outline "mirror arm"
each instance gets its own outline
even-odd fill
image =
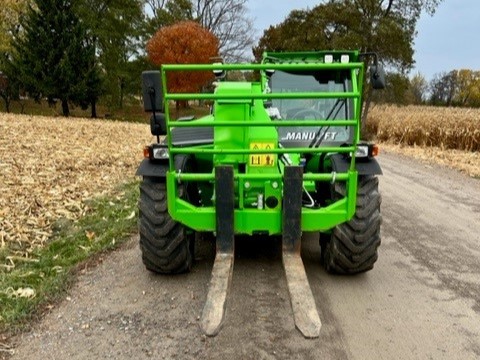
[[[375,78],[377,78],[379,77],[378,70],[378,54],[375,52],[367,52],[359,54],[359,57],[370,57],[370,56],[374,58],[375,73],[373,74]]]
[[[368,57],[372,56],[374,59],[374,65],[377,66],[378,66],[378,54],[375,52],[363,52],[365,53],[360,53],[359,56],[360,58],[364,57]]]

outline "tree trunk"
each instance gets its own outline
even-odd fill
[[[124,92],[125,84],[125,80],[124,78],[120,78],[119,83],[120,81],[120,89],[119,108],[121,109],[123,108]]]
[[[2,96],[3,100],[4,100],[6,113],[10,113],[10,105],[11,101],[9,96],[7,94],[6,96]]]
[[[62,108],[63,116],[68,117],[69,117],[70,114],[69,109],[68,100],[66,100],[62,99]]]
[[[91,102],[91,118],[97,118],[96,101],[94,100],[92,101]]]

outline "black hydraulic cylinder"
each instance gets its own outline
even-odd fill
[[[215,180],[216,212],[216,236],[217,252],[228,253],[233,253],[234,241],[234,172],[232,166],[217,166],[215,169]]]
[[[300,251],[302,231],[301,226],[302,197],[303,189],[303,167],[299,166],[286,166],[284,170],[283,199],[282,229],[283,237],[283,247],[285,251],[298,252]]]

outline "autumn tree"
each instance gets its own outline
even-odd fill
[[[218,56],[218,40],[212,33],[195,22],[191,21],[185,21],[169,26],[161,28],[150,40],[147,45],[147,50],[149,58],[155,65],[170,64],[211,63],[212,58]],[[168,83],[169,91],[176,92],[196,92],[210,80],[212,79],[212,72],[193,71],[195,72],[170,72],[168,75]]]
[[[475,71],[468,69],[461,69],[457,71],[457,91],[455,95],[455,101],[457,105],[464,106],[470,106],[475,107],[480,106],[480,71]]]
[[[471,107],[480,107],[480,71],[475,71],[468,69],[462,69],[460,70],[453,70],[448,72],[444,72],[436,74],[430,83],[430,103],[433,105],[456,106]]]
[[[423,74],[417,73],[410,79],[409,84],[409,90],[410,102],[416,105],[419,105],[424,103],[426,99],[428,90],[428,83]]]
[[[32,2],[32,0],[3,0],[0,9],[0,53],[8,53],[11,49],[11,45],[12,39],[16,37],[21,28],[21,20],[28,8],[28,7]]]
[[[21,22],[32,0],[3,0],[3,5],[0,9],[0,96],[4,102],[6,111],[10,112],[10,102],[18,97],[18,83],[15,78],[10,76],[8,68],[12,52],[12,41],[17,38],[22,29]]]

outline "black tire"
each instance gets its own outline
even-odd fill
[[[147,269],[155,273],[168,274],[173,274],[187,272],[191,269],[193,254],[194,234],[188,234],[185,226],[172,219],[168,213],[167,206],[167,199],[166,184],[159,179],[144,177],[140,187],[139,214],[139,223],[140,245],[143,263]],[[178,189],[180,197],[184,196],[185,190],[181,184]]]
[[[350,221],[339,225],[334,228],[330,236],[326,234],[320,234],[321,256],[322,264],[328,272],[340,274],[354,274],[368,271],[372,269],[378,257],[378,248],[381,242],[380,234],[381,216],[380,210],[381,200],[381,196],[378,190],[378,178],[375,176],[360,176],[358,181],[356,213]],[[345,183],[337,183],[334,187],[332,196],[335,200],[346,195]]]

